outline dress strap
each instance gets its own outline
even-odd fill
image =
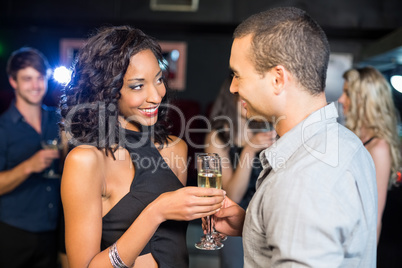
[[[374,136],[370,138],[370,139],[363,143],[364,147],[365,146],[371,142],[371,141],[377,137]]]

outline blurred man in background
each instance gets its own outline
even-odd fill
[[[57,261],[58,235],[57,228],[60,221],[61,207],[59,178],[48,178],[44,176],[54,160],[59,158],[57,147],[50,149],[44,149],[42,143],[50,140],[56,143],[59,138],[59,131],[58,127],[59,117],[55,110],[41,104],[47,91],[49,70],[48,62],[42,53],[32,48],[25,47],[13,52],[7,63],[7,72],[10,84],[15,91],[15,99],[7,110],[0,117],[0,260],[0,267],[15,268],[29,267],[44,268],[52,268],[57,267]]]

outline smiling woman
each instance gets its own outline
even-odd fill
[[[133,56],[128,67],[123,80],[124,81],[123,86],[120,92],[122,97],[119,100],[120,114],[121,112],[120,123],[126,128],[136,131],[140,131],[138,124],[145,126],[150,126],[156,124],[158,117],[158,109],[161,102],[166,93],[166,88],[163,82],[162,72],[154,55],[150,50],[144,50]]]
[[[221,205],[224,196],[222,190],[191,187],[185,187],[187,178],[186,164],[187,145],[177,137],[168,135],[166,117],[167,109],[166,86],[161,67],[163,57],[158,42],[141,31],[127,26],[100,29],[78,53],[71,81],[66,86],[61,103],[63,122],[62,128],[70,139],[70,143],[75,146],[66,158],[62,180],[62,199],[65,216],[67,257],[72,267],[131,267],[189,267],[186,240],[187,221],[213,214]]]

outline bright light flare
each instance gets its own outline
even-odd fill
[[[53,75],[53,78],[59,83],[64,85],[68,83],[71,79],[71,77],[72,71],[65,67],[65,66],[62,66],[55,68]]]
[[[178,50],[172,50],[171,54],[171,58],[173,61],[177,61],[179,59],[180,53]]]
[[[391,84],[398,92],[402,93],[402,75],[393,75],[390,79]]]

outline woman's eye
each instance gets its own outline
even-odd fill
[[[143,85],[141,84],[139,85],[133,85],[129,86],[130,88],[134,90],[138,90],[142,88]]]
[[[164,77],[163,76],[159,78],[158,77],[157,82],[158,84],[162,84],[164,80]]]

